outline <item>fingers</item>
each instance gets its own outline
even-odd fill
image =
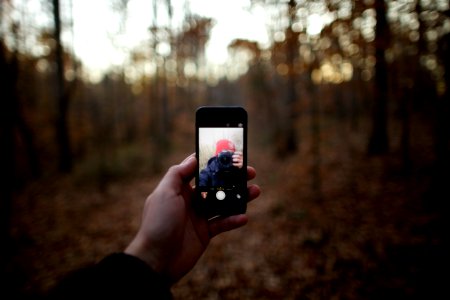
[[[248,218],[246,215],[242,214],[240,215],[236,215],[227,217],[223,219],[216,219],[208,223],[209,228],[210,238],[212,238],[217,235],[221,233],[235,229],[243,226],[248,222]]]
[[[252,201],[260,195],[261,191],[260,187],[257,185],[253,184],[248,186],[248,202]]]
[[[253,167],[249,166],[247,168],[247,180],[251,180],[255,178],[256,176],[256,171]]]

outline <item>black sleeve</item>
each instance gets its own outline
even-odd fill
[[[116,253],[108,256],[95,265],[78,270],[70,274],[57,285],[50,293],[50,299],[94,299],[94,297],[99,297],[99,299],[106,299],[110,297],[113,299],[172,299],[169,281],[157,274],[144,262],[136,257],[122,253]]]

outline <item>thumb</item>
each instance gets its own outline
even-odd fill
[[[171,166],[158,186],[157,189],[162,189],[166,191],[174,192],[177,194],[181,193],[183,186],[191,181],[194,176],[197,164],[197,160],[194,154],[189,156],[183,162],[177,165]]]
[[[194,177],[197,164],[197,160],[195,156],[195,154],[192,154],[186,158],[183,162],[178,165],[178,170],[179,174],[184,182],[188,182],[189,181]]]

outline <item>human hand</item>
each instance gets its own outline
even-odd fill
[[[209,221],[195,212],[191,205],[194,194],[194,189],[190,183],[194,176],[197,163],[195,156],[191,155],[180,164],[171,167],[151,195],[147,198],[144,209],[142,222],[136,236],[126,249],[125,253],[136,256],[144,261],[155,271],[169,278],[173,284],[192,269],[207,247],[211,238],[223,232],[241,227],[247,223],[248,217],[244,214],[215,219]],[[261,193],[258,185],[248,185],[249,200],[255,199]],[[247,177],[250,181],[257,175],[253,167],[247,167]]]
[[[243,166],[243,156],[242,152],[238,151],[236,151],[232,156],[233,162],[233,166],[239,168],[240,170]]]

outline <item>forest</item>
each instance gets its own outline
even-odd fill
[[[237,105],[245,107],[249,115],[248,163],[258,171],[254,182],[260,186],[263,194],[248,205],[249,223],[244,227],[215,237],[193,270],[171,288],[175,299],[448,299],[448,242],[450,185],[450,2],[443,0],[248,0],[248,12],[261,8],[267,13],[266,28],[271,42],[263,45],[256,40],[237,38],[228,44],[229,61],[218,69],[211,69],[205,55],[216,20],[189,10],[191,1],[152,0],[145,42],[127,51],[124,62],[94,76],[75,50],[73,28],[84,20],[72,16],[73,0],[5,0],[0,2],[0,174],[0,261],[2,296],[13,295],[12,299],[41,298],[70,271],[95,263],[110,253],[123,251],[139,228],[143,203],[167,170],[195,151],[195,110],[202,105]],[[124,34],[120,30],[127,21],[127,11],[133,0],[109,0],[109,5],[119,24],[113,40]],[[175,4],[183,3],[181,21],[175,23]]]

